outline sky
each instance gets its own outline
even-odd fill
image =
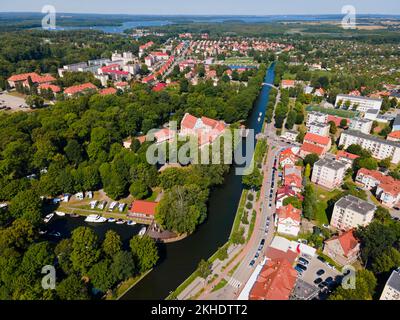
[[[187,14],[210,15],[270,15],[309,14],[341,14],[343,5],[353,5],[358,13],[400,14],[400,0],[284,0],[118,0],[116,1],[108,0],[0,0],[0,12],[40,12],[43,5],[53,5],[57,12],[80,13],[137,14],[183,15]]]

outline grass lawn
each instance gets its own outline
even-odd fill
[[[326,108],[319,106],[311,106],[311,105],[305,108],[307,112],[313,111],[317,111],[330,115],[347,118],[353,118],[358,115],[358,112],[354,112],[349,110],[339,109]]]
[[[320,226],[324,224],[329,224],[328,218],[326,212],[326,210],[328,206],[328,201],[332,198],[341,193],[342,191],[336,189],[332,191],[329,191],[318,186],[314,184],[313,185],[317,198],[316,211],[316,217],[315,219],[318,225]]]
[[[221,289],[228,283],[227,280],[223,279],[212,289],[212,292],[214,292]]]

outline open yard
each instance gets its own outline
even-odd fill
[[[342,191],[336,189],[332,191],[329,191],[318,186],[314,185],[313,184],[317,199],[316,208],[316,221],[319,226],[321,226],[324,224],[329,224],[329,220],[326,211],[328,207],[328,201],[342,192]]]

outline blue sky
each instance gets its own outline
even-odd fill
[[[118,0],[116,1],[108,0],[0,0],[0,12],[9,11],[21,11],[40,12],[42,7],[47,4],[54,5],[58,12],[83,13],[115,13],[138,14],[222,14],[245,15],[304,14],[341,14],[341,8],[345,5],[353,5],[359,13],[400,14],[400,0],[289,0],[180,0]]]

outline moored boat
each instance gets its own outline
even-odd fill
[[[44,219],[42,220],[46,223],[47,223],[53,218],[54,214],[55,213],[51,213],[47,215],[46,215]]]
[[[86,222],[101,223],[107,221],[107,218],[102,217],[98,215],[90,215],[88,216],[87,216],[85,220]]]

